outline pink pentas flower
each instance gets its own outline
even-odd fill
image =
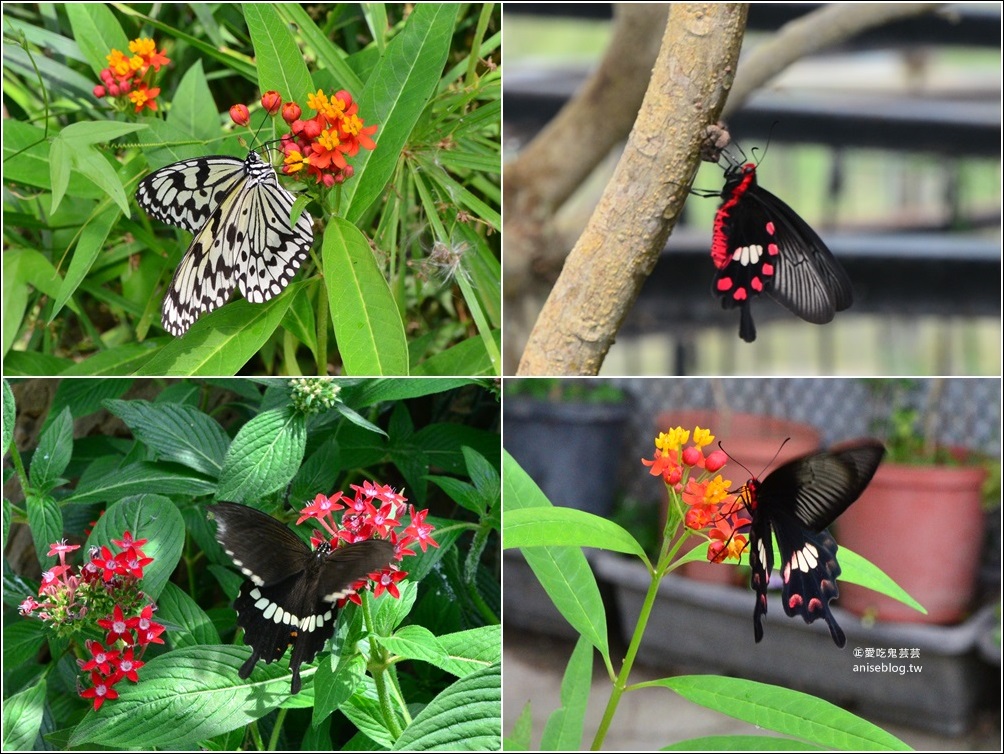
[[[112,616],[97,621],[98,625],[103,628],[108,632],[105,640],[106,644],[110,645],[121,639],[128,640],[130,633],[129,625],[124,616],[120,605],[116,604],[113,609]]]
[[[393,571],[385,569],[376,577],[374,589],[374,596],[378,597],[385,591],[389,593],[396,599],[400,599],[400,593],[396,585],[407,576],[407,572],[401,571]]]

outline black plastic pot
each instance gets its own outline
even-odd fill
[[[631,406],[626,402],[614,404],[592,403],[552,403],[516,396],[505,398],[503,404],[503,445],[540,487],[554,505],[575,508],[603,516],[609,515],[616,496],[618,469],[624,447],[622,438]]]

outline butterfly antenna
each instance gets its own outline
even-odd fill
[[[766,469],[771,467],[774,463],[777,457],[785,445],[791,438],[787,437],[781,444],[777,450],[769,463],[762,469],[761,474],[762,475]],[[755,477],[759,479],[761,477]]]

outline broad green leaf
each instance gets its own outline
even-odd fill
[[[312,84],[303,55],[299,49],[287,23],[277,8],[271,4],[245,3],[242,7],[253,45],[258,72],[258,82],[261,93],[271,90],[278,91],[284,101],[295,100],[305,107],[305,97],[313,91]]]
[[[59,505],[54,498],[45,494],[40,495],[29,494],[25,500],[29,526],[39,562],[43,570],[47,570],[57,562],[57,556],[48,554],[51,545],[63,539],[63,519]]]
[[[216,483],[189,472],[182,467],[169,464],[157,464],[138,462],[93,478],[83,476],[77,488],[64,502],[86,503],[118,500],[128,496],[145,494],[153,490],[165,495],[183,495],[194,497],[210,494],[216,490]]]
[[[217,477],[220,473],[230,440],[218,422],[194,407],[172,403],[151,403],[141,400],[113,400],[104,402],[105,407],[125,422],[135,438],[156,452],[160,458],[179,463],[211,477]]]
[[[145,567],[141,583],[144,593],[156,600],[174,572],[180,560],[185,541],[186,531],[183,518],[176,505],[162,494],[149,494],[151,489],[166,493],[164,489],[151,485],[148,489],[111,505],[97,522],[88,539],[88,545],[107,546],[114,555],[121,551],[112,541],[121,539],[127,530],[134,540],[148,539],[141,549],[153,562]]]
[[[90,218],[81,230],[65,277],[62,282],[58,296],[53,305],[49,322],[51,324],[87,275],[103,249],[109,233],[121,217],[120,209],[109,205]]]
[[[249,656],[248,647],[203,645],[180,648],[148,660],[142,671],[143,684],[121,684],[117,689],[120,695],[114,704],[105,704],[99,712],[89,711],[71,735],[70,746],[74,748],[92,748],[96,743],[107,747],[151,750],[157,748],[180,750],[199,748],[201,742],[235,729],[243,728],[269,713],[289,697],[289,671],[278,665],[259,663],[249,680],[238,679],[237,669]]]
[[[46,493],[61,482],[60,478],[69,463],[73,449],[73,419],[69,407],[64,407],[58,414],[48,422],[39,438],[29,471],[29,478],[33,487]]]
[[[691,675],[664,679],[637,684],[641,687],[664,686],[695,703],[764,729],[795,737],[819,746],[846,751],[909,750],[908,746],[892,735],[838,706],[799,691],[743,679],[704,675]]]
[[[647,562],[647,557],[642,547],[633,536],[622,527],[608,519],[581,510],[559,507],[548,507],[545,511],[534,508],[507,511],[504,521],[503,535],[505,548],[551,546],[594,547],[638,556]]]
[[[391,748],[396,751],[497,751],[501,746],[501,665],[494,665],[457,681],[441,692],[419,712]]]
[[[196,321],[184,336],[174,339],[140,368],[135,374],[177,376],[192,375],[221,376],[234,375],[251,359],[256,356],[280,324],[294,296],[299,295],[303,283],[292,283],[280,296],[261,304],[253,304],[242,299],[236,300]]]
[[[425,360],[412,369],[412,374],[416,376],[427,376],[463,374],[474,376],[494,376],[496,372],[495,366],[485,347],[484,343],[480,337],[475,336],[467,339]],[[496,329],[491,332],[497,349],[501,347],[501,329]]]
[[[95,76],[108,65],[107,56],[112,49],[116,49],[129,56],[128,38],[114,15],[106,5],[97,3],[71,3],[66,6],[65,10],[73,32],[73,36],[89,63]]]
[[[225,457],[216,495],[217,500],[240,502],[251,499],[259,499],[283,488],[293,479],[303,459],[306,441],[306,427],[304,415],[285,409],[273,409],[262,413],[248,421],[235,436]]]
[[[46,706],[46,685],[44,680],[39,680],[36,684],[5,699],[2,708],[3,736],[2,745],[3,751],[28,751],[33,750],[41,728]]]
[[[325,230],[322,248],[322,256],[329,306],[340,353],[346,374],[362,376],[406,375],[408,370],[407,342],[403,323],[392,293],[363,234],[353,224],[333,216]]]
[[[589,640],[605,658],[609,655],[604,607],[595,578],[581,548],[550,546],[523,549],[526,560],[557,609],[577,632]],[[553,507],[544,494],[507,451],[503,451],[503,541],[508,520],[511,514],[527,508],[544,512]]]

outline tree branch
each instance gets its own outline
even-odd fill
[[[746,5],[737,4],[673,4],[651,80],[621,160],[585,230],[570,255],[534,327],[519,367],[518,374],[596,375],[620,325],[657,260],[686,197],[685,188],[693,177],[706,127],[718,119],[734,73],[745,25]]]

